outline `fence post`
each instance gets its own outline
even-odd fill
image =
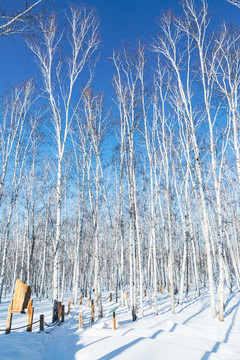
[[[44,314],[41,314],[40,317],[40,331],[44,331]]]
[[[83,328],[83,314],[81,311],[79,314],[79,329]]]
[[[58,303],[58,319],[62,318],[61,317],[62,309],[62,304],[60,300]]]
[[[144,295],[145,293],[145,298],[147,296],[147,292],[145,288]]]
[[[129,294],[128,290],[126,294],[126,299],[128,299],[129,295]]]
[[[112,293],[110,293],[110,302],[112,302]]]
[[[32,307],[33,301],[34,300],[30,300],[29,302],[28,309],[28,321],[27,332],[32,332],[32,325],[34,312],[34,308]]]
[[[82,305],[82,296],[80,296],[80,305]]]
[[[11,332],[12,316],[13,314],[11,312],[13,304],[13,300],[11,300],[8,312],[7,323],[5,334],[9,334]]]
[[[69,298],[68,305],[68,316],[70,314],[71,304],[71,302]]]
[[[94,300],[92,300],[91,311],[91,322],[94,322]]]
[[[62,322],[66,321],[65,320],[65,305],[62,305],[62,310],[61,312]]]
[[[116,321],[115,310],[113,313],[113,325],[115,331],[116,329]]]
[[[87,300],[87,305],[89,309],[90,306],[90,297],[88,297]]]

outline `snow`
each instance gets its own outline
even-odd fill
[[[51,329],[44,327],[48,334],[39,331],[39,324],[34,324],[32,333],[28,333],[22,329],[13,331],[8,336],[0,331],[0,360],[7,360],[31,359],[38,360],[66,359],[87,360],[128,359],[132,360],[179,359],[191,360],[200,359],[218,359],[223,360],[240,359],[240,343],[239,339],[240,329],[240,294],[235,287],[232,294],[227,296],[224,322],[220,322],[216,319],[212,319],[211,315],[208,291],[203,289],[200,297],[196,297],[193,291],[189,293],[189,299],[184,301],[182,305],[176,305],[176,314],[171,314],[169,293],[158,295],[159,315],[155,317],[153,308],[150,309],[148,299],[144,297],[144,318],[139,315],[134,323],[131,319],[131,312],[121,306],[116,310],[117,330],[113,329],[112,315],[108,312],[115,307],[115,303],[109,301],[109,293],[103,292],[103,307],[104,319],[98,319],[86,328],[78,330],[78,322],[79,312],[83,310],[84,323],[88,325],[90,317],[90,309],[87,308],[86,299],[83,299],[83,306],[72,306],[71,314],[65,317],[65,322]],[[34,298],[34,321],[39,319],[40,314],[44,314],[46,323],[51,322],[51,302],[44,298],[41,302]],[[8,297],[0,306],[0,329],[4,329],[6,325],[7,311],[10,299]],[[27,324],[27,314],[13,314],[12,328]],[[67,297],[64,302],[67,309]]]

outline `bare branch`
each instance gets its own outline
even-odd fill
[[[9,35],[14,33],[18,33],[22,32],[25,28],[25,26],[19,28],[15,25],[20,22],[25,22],[26,20],[26,16],[33,8],[39,4],[43,0],[37,0],[31,5],[26,7],[25,11],[20,11],[17,15],[13,16],[5,15],[0,16],[0,20],[4,21],[4,22],[0,27],[0,36],[5,35]]]
[[[227,2],[240,8],[240,0],[227,0]]]

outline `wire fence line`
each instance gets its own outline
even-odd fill
[[[40,318],[39,320],[37,320],[29,324],[13,328],[11,328],[11,331],[27,328],[28,327],[36,324],[40,322]],[[48,328],[52,328],[57,325],[59,326],[62,322],[62,320],[58,319],[53,323],[49,324],[44,321],[44,323]],[[0,329],[0,332],[6,332],[6,328],[4,329]],[[51,316],[53,315],[49,314],[47,315],[46,316],[47,317]],[[45,331],[44,331],[46,333],[50,333]],[[67,315],[67,313],[64,314]],[[45,316],[43,317],[45,318]]]
[[[29,326],[31,326],[35,324],[40,322],[40,320],[36,320],[36,321],[26,325],[14,328],[11,328],[11,330],[16,330],[28,327]],[[6,329],[0,329],[1,332],[6,331]]]
[[[29,326],[31,326],[40,322],[40,320],[36,320],[36,321],[26,325],[14,328],[11,328],[11,332],[13,330],[17,330],[21,329],[26,328]],[[49,328],[51,328],[57,325],[60,325],[62,321],[58,319],[54,322],[55,323],[49,324],[44,321],[44,324]],[[1,332],[5,332],[7,330],[5,329],[0,329]]]
[[[11,331],[23,329],[36,324],[40,322],[40,320],[37,320],[29,324],[13,328],[11,328]],[[49,328],[54,328],[57,324],[58,326],[63,322],[59,319],[57,319],[54,323],[50,323],[50,324],[44,321],[44,325],[45,325]],[[92,323],[91,318],[90,318],[87,323],[84,323],[83,321],[83,326],[84,328],[88,328],[91,324]],[[71,306],[74,308],[75,312],[79,306],[78,304],[72,304],[71,302]],[[107,302],[110,298],[109,294],[107,297],[102,299],[103,302]],[[44,318],[48,318],[48,317],[52,316],[51,312],[50,314],[44,315]],[[6,332],[6,329],[0,329],[0,332]],[[51,333],[49,332],[43,331],[46,333]],[[68,313],[65,313],[65,315],[68,315]]]
[[[84,324],[84,322],[83,322],[83,326],[84,328],[88,328],[91,324],[91,318],[90,318],[87,325]]]
[[[50,324],[47,324],[44,320],[44,324],[48,327],[50,328],[53,327],[58,324],[62,322],[58,319],[53,323],[49,325]]]

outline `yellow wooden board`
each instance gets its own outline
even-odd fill
[[[23,311],[28,308],[29,301],[30,301],[31,294],[31,290],[30,286],[27,285],[22,283],[20,279],[17,279],[16,282],[14,296],[13,304],[12,309],[14,311]]]

